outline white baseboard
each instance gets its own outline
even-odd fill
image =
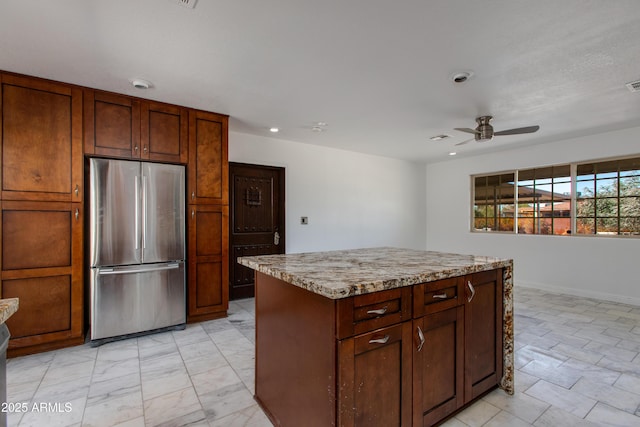
[[[531,288],[559,294],[565,294],[574,296],[590,298],[600,300],[608,301],[636,306],[640,306],[640,298],[633,297],[602,292],[596,292],[568,287],[564,287],[537,283],[517,281],[517,283],[513,282],[515,287]]]

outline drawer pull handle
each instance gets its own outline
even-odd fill
[[[418,345],[417,350],[419,353],[422,349],[425,343],[425,337],[423,332],[419,326],[418,325],[417,330],[419,340],[419,344]]]
[[[77,222],[79,219],[79,210],[77,207],[75,210],[75,218]]]
[[[75,190],[74,189],[76,197],[80,196],[79,195],[79,185],[77,184],[76,183]]]
[[[386,335],[382,338],[377,338],[369,340],[369,344],[386,344],[389,340],[390,336],[388,335]]]
[[[469,280],[467,284],[467,285],[471,293],[469,297],[468,298],[468,302],[471,302],[475,295],[475,289],[471,282]]]
[[[371,310],[367,311],[367,315],[368,314],[382,315],[385,314],[388,308],[388,306],[384,306],[383,308],[379,309]]]
[[[449,296],[445,293],[441,293],[443,294],[434,294],[432,297],[432,298],[437,299],[447,299],[448,297]]]

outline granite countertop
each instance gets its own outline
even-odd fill
[[[18,309],[19,303],[19,298],[9,298],[7,299],[0,299],[0,324],[4,324]]]
[[[513,260],[485,256],[467,255],[386,247],[293,254],[238,257],[238,263],[260,272],[332,299],[337,299],[463,275],[483,271],[506,267],[512,269]]]

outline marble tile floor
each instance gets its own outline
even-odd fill
[[[271,427],[270,423],[253,399],[254,354],[253,350],[255,318],[252,299],[231,302],[228,318],[190,325],[185,329],[107,344],[94,349],[87,345],[11,359],[7,363],[8,402],[14,407],[8,414],[8,426],[124,426]],[[640,426],[640,307],[550,293],[516,286],[515,293],[515,334],[516,394],[510,397],[501,390],[495,390],[445,423],[446,427],[485,426]]]

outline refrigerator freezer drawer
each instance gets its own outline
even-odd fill
[[[91,340],[95,340],[142,332],[186,323],[185,280],[184,262],[176,262],[128,267],[98,268],[91,269]]]

